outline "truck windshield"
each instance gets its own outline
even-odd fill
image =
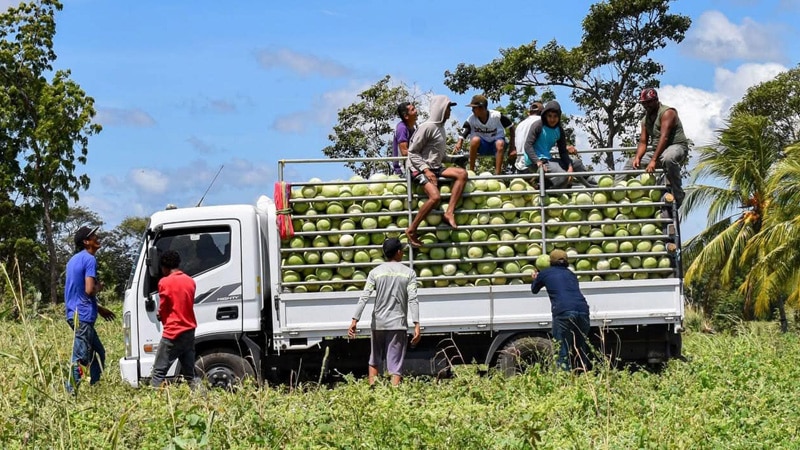
[[[173,250],[179,252],[181,259],[180,269],[190,277],[227,263],[230,259],[230,251],[231,233],[229,227],[214,227],[199,229],[195,228],[183,230],[172,230],[160,234],[154,244],[160,253],[167,250]]]

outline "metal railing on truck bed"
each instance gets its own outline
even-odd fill
[[[582,282],[681,278],[678,224],[674,207],[664,196],[667,186],[655,182],[662,172],[650,175],[641,170],[573,173],[573,177],[594,176],[600,182],[597,188],[545,189],[546,180],[561,175],[541,172],[533,175],[481,175],[471,176],[456,212],[457,230],[441,222],[441,213],[450,197],[447,179],[442,179],[442,206],[431,213],[418,231],[423,247],[407,251],[407,264],[414,269],[422,287],[492,286],[529,283],[533,271],[545,265],[548,253],[558,247],[568,252],[572,269]],[[403,232],[426,197],[407,175],[379,175],[366,179],[293,181],[289,203],[295,236],[280,243],[281,277],[279,291],[296,293],[361,290],[369,269],[383,262],[380,245],[387,236],[405,237]],[[288,165],[323,164],[370,161],[386,162],[403,158],[373,158],[365,159],[280,160],[280,181],[284,181],[284,168]],[[616,175],[632,176],[635,181],[615,182]],[[617,148],[604,151],[634,150]]]

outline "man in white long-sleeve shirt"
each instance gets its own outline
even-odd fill
[[[376,291],[375,304],[372,316],[371,333],[371,350],[368,376],[369,384],[373,386],[381,364],[385,360],[388,371],[392,378],[392,384],[397,385],[401,380],[403,363],[407,345],[407,319],[409,312],[414,325],[414,335],[410,344],[415,345],[421,340],[417,294],[417,281],[415,272],[401,262],[403,257],[403,244],[396,238],[389,238],[383,242],[383,252],[388,261],[374,268],[368,275],[364,289],[360,297],[348,331],[349,337],[355,337],[357,324],[372,292]]]

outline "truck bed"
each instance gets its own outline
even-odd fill
[[[551,325],[550,303],[545,289],[535,296],[530,291],[530,285],[512,285],[434,288],[421,288],[418,293],[420,305],[420,320],[424,333],[473,332],[530,329],[549,329]],[[605,326],[640,325],[674,323],[679,325],[683,312],[680,280],[675,278],[591,282],[581,283],[581,289],[590,304],[592,326]],[[345,336],[360,293],[356,291],[312,293],[295,294],[287,293],[278,295],[278,305],[280,329],[275,334],[285,339],[304,338],[314,341],[326,337]],[[360,334],[368,334],[371,322],[372,304],[370,300],[359,324]]]

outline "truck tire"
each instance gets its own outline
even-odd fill
[[[506,376],[512,376],[523,373],[530,367],[538,366],[543,370],[551,369],[553,366],[553,359],[554,355],[552,342],[548,339],[543,337],[529,336],[522,336],[510,340],[501,350],[497,352],[496,367],[498,371]]]
[[[229,390],[241,385],[243,380],[250,377],[255,378],[256,375],[252,365],[244,358],[237,354],[232,353],[223,349],[216,349],[203,354],[196,361],[195,368],[198,376],[206,379],[210,386],[217,387]]]

